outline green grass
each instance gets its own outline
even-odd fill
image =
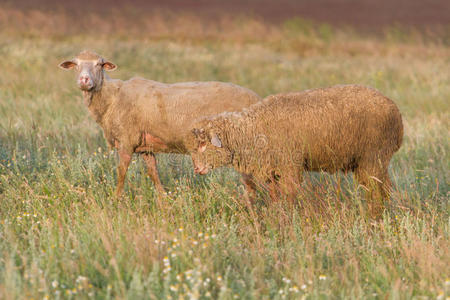
[[[288,39],[275,42],[181,41],[76,37],[54,39],[4,36],[0,42],[0,298],[121,299],[209,299],[339,299],[444,299],[450,295],[449,190],[450,51],[446,46],[394,42],[381,39],[348,39],[324,26],[321,35],[291,37],[295,23],[288,25]],[[311,174],[307,176],[298,198],[300,205],[293,209],[282,203],[259,203],[250,211],[241,199],[243,188],[236,173],[227,169],[218,170],[205,177],[193,176],[189,159],[174,155],[158,155],[161,177],[169,192],[159,208],[156,202],[154,187],[145,175],[144,163],[136,157],[128,173],[125,195],[121,201],[114,200],[116,154],[108,150],[100,129],[91,118],[76,87],[73,75],[56,67],[59,62],[85,48],[93,49],[120,66],[111,76],[123,79],[140,76],[166,82],[209,80],[229,81],[251,88],[261,95],[348,83],[356,83],[374,86],[397,103],[404,117],[405,135],[403,146],[393,159],[390,170],[395,186],[392,202],[380,222],[374,224],[363,217],[365,206],[351,177],[339,175]]]

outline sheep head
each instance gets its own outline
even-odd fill
[[[203,175],[208,173],[212,169],[232,163],[231,162],[231,155],[228,150],[224,147],[220,136],[213,131],[211,124],[210,124],[205,127],[198,127],[191,130],[191,140],[189,149],[194,166],[194,172]]]
[[[79,87],[82,91],[93,91],[100,90],[102,86],[104,77],[104,71],[111,71],[116,69],[118,67],[116,65],[106,60],[97,54],[93,52],[87,51],[83,51],[74,58],[74,59],[62,62],[59,67],[66,70],[75,68],[77,72],[77,83]]]

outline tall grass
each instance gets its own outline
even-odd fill
[[[360,37],[324,28],[317,33],[309,34],[289,23],[280,36],[275,33],[267,39],[151,39],[136,37],[77,35],[64,37],[23,35],[3,32],[0,41],[0,299],[30,298],[209,299],[313,299],[344,298],[367,299],[444,299],[450,295],[449,218],[449,146],[450,50],[440,43],[428,44],[421,40],[406,41]],[[309,174],[300,188],[296,209],[281,203],[265,203],[262,199],[250,210],[242,200],[242,189],[237,174],[228,169],[218,170],[205,177],[193,176],[189,159],[175,155],[158,155],[161,177],[168,191],[160,207],[156,201],[154,187],[145,175],[143,163],[136,157],[129,170],[125,197],[119,201],[114,198],[116,155],[107,148],[100,129],[89,116],[71,74],[58,69],[56,64],[85,48],[92,49],[112,60],[120,68],[111,77],[126,79],[136,75],[164,82],[207,80],[229,81],[251,88],[261,95],[348,83],[356,83],[374,86],[396,102],[404,116],[405,137],[403,146],[393,159],[390,170],[395,186],[391,204],[380,222],[374,223],[364,219],[365,205],[351,176],[319,174]]]

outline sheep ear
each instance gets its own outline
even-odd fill
[[[71,69],[77,65],[76,62],[72,61],[65,61],[59,64],[59,66],[60,68],[65,69]]]
[[[198,128],[195,128],[191,130],[192,134],[197,138],[199,137],[200,131]]]
[[[204,139],[205,130],[203,128],[197,129],[199,128],[195,128],[190,131],[194,134],[194,135],[196,138],[200,138]]]
[[[221,148],[222,146],[221,140],[219,138],[216,134],[213,134],[211,140],[212,145],[217,146],[215,147]]]
[[[118,68],[117,67],[115,64],[114,64],[108,61],[107,61],[103,63],[103,69],[107,70],[108,71],[112,71]]]

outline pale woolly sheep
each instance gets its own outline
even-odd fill
[[[104,71],[114,70],[116,65],[106,60],[97,54],[89,51],[83,51],[73,59],[59,64],[62,69],[77,69],[77,84],[82,91],[84,100],[86,105],[96,121],[103,129],[104,135],[110,146],[118,149],[119,156],[118,179],[116,195],[120,195],[123,189],[126,173],[133,153],[138,153],[142,155],[148,168],[148,173],[159,192],[164,191],[159,179],[154,153],[186,153],[186,149],[183,139],[196,118],[231,110],[239,110],[261,100],[259,96],[250,90],[230,83],[216,82],[192,82],[169,84],[139,78],[135,78],[125,81],[109,78]]]

